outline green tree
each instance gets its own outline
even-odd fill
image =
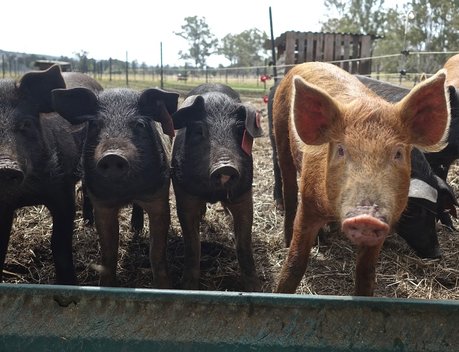
[[[386,22],[386,13],[383,8],[384,0],[325,0],[324,2],[328,13],[330,14],[328,20],[322,23],[322,31],[327,32],[341,32],[360,33],[380,35],[384,34],[384,30]]]
[[[189,42],[189,48],[188,52],[184,51],[179,51],[180,58],[186,60],[190,59],[194,60],[195,66],[202,68],[206,66],[207,58],[212,54],[216,52],[218,41],[211,32],[209,27],[204,17],[193,16],[184,18],[185,24],[181,26],[182,31],[173,33]]]
[[[89,71],[88,54],[88,52],[83,50],[79,51],[81,52],[75,53],[76,58],[77,56],[77,61],[76,66],[77,64],[77,70],[81,72],[86,73]]]
[[[230,61],[230,66],[236,65],[237,61],[236,48],[236,36],[231,34],[227,34],[221,41],[220,46],[218,49],[218,53],[222,55],[227,59]]]
[[[246,30],[236,35],[228,34],[223,38],[219,49],[219,53],[226,57],[230,61],[231,65],[240,67],[262,65],[266,56],[266,51],[263,46],[268,37],[266,33],[255,28],[252,29]]]
[[[412,55],[413,52],[430,52],[453,51],[458,50],[459,34],[459,0],[410,0],[389,9],[384,9],[384,0],[325,0],[329,15],[327,20],[322,24],[322,31],[341,32],[356,32],[379,35],[382,39],[376,40],[373,52],[374,56],[393,54],[404,52],[409,54],[396,59],[379,60],[375,62],[378,69],[388,72],[396,72],[402,68],[410,72],[434,72],[442,66],[446,59],[447,55],[422,55],[418,54]]]
[[[459,35],[459,0],[413,0],[405,6],[405,12],[412,15],[407,26],[406,41],[407,49],[417,51],[431,52],[454,51],[458,51]],[[411,59],[411,65],[421,72],[432,72],[440,68],[446,60],[446,56],[424,56]]]

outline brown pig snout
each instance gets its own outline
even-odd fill
[[[125,176],[130,168],[130,164],[126,156],[125,156],[119,151],[110,150],[102,154],[96,165],[98,170],[104,177],[111,178],[119,178]]]

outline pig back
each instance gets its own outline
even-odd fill
[[[93,91],[94,92],[98,92],[103,90],[103,87],[95,80],[89,76],[85,74],[77,72],[63,72],[62,75],[64,79],[67,89],[79,87],[84,87]]]
[[[447,85],[451,85],[457,88],[459,88],[459,54],[457,54],[448,59],[444,65],[444,67],[447,71],[446,83]]]

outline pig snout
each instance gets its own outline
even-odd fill
[[[224,186],[230,184],[235,181],[240,177],[240,173],[236,165],[230,162],[226,161],[222,161],[215,163],[212,167],[210,171],[210,177],[212,183],[218,186]]]
[[[107,151],[101,156],[96,165],[98,170],[104,177],[111,178],[119,178],[125,176],[130,168],[130,164],[127,158],[123,154],[118,151]]]
[[[8,185],[18,185],[22,183],[24,179],[24,173],[19,166],[17,162],[8,158],[0,158],[0,183]]]
[[[381,215],[377,206],[373,205],[374,206],[359,206],[347,213],[342,223],[342,230],[352,243],[356,245],[371,246],[375,246],[381,244],[389,233],[390,227],[385,216]]]

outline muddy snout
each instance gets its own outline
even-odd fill
[[[130,164],[126,156],[125,156],[119,151],[109,150],[102,154],[97,162],[96,166],[101,175],[105,177],[114,179],[123,177],[127,174],[130,167]]]
[[[239,179],[240,173],[237,167],[233,163],[226,161],[221,161],[223,162],[218,162],[214,164],[210,170],[210,177],[212,184],[222,187],[227,186],[233,183]]]
[[[387,217],[382,215],[376,204],[371,206],[358,206],[347,213],[342,222],[342,230],[352,243],[356,245],[369,246],[375,246],[383,243],[390,230],[387,220]]]
[[[0,157],[0,183],[9,186],[16,186],[22,183],[24,179],[24,173],[19,166],[17,162],[9,158],[4,157],[4,158]]]

